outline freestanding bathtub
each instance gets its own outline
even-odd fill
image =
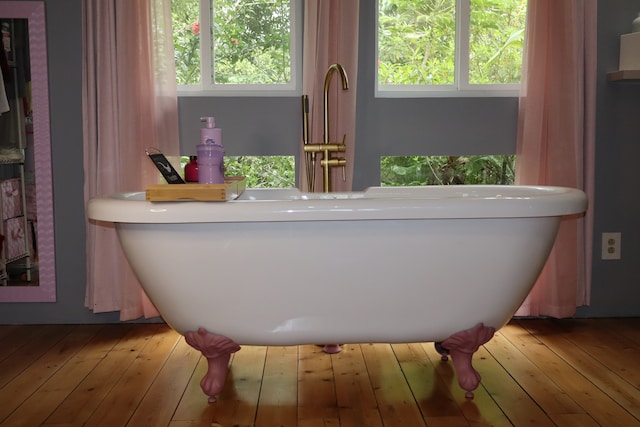
[[[548,256],[563,216],[579,214],[586,210],[587,198],[581,190],[557,187],[499,186],[433,186],[425,187],[372,187],[363,192],[318,194],[301,193],[296,189],[248,189],[236,200],[224,202],[146,202],[144,192],[119,194],[89,201],[88,214],[90,219],[115,223],[123,249],[144,288],[166,322],[209,359],[209,371],[200,384],[212,402],[224,386],[230,354],[244,345],[281,345],[386,342],[434,342],[444,359],[450,353],[462,388],[471,397],[481,378],[471,365],[471,355],[511,318],[531,289]]]

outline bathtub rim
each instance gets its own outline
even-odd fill
[[[551,186],[498,185],[462,185],[458,186],[388,187],[371,187],[361,192],[333,193],[304,193],[295,188],[287,189],[247,189],[239,199],[223,202],[204,202],[190,201],[168,202],[146,202],[144,192],[125,192],[89,200],[87,208],[87,217],[92,220],[118,223],[182,223],[304,221],[369,220],[392,219],[402,220],[421,219],[448,219],[503,218],[561,216],[580,214],[587,209],[587,199],[584,192],[574,188]]]

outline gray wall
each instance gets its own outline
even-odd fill
[[[630,0],[598,1],[598,73],[596,139],[596,199],[591,201],[595,208],[594,234],[596,241],[592,279],[592,306],[578,310],[581,316],[640,316],[640,270],[637,263],[640,258],[640,227],[634,222],[640,215],[640,201],[638,197],[637,182],[638,160],[640,156],[640,82],[607,82],[606,73],[618,69],[619,47],[619,35],[631,31],[631,22],[640,10],[639,2]],[[609,231],[622,231],[621,261],[604,261],[600,259],[600,234]]]
[[[636,0],[610,0],[599,4],[599,55],[596,175],[596,195],[594,200],[596,245],[594,255],[592,305],[578,309],[578,316],[640,316],[640,289],[635,260],[640,258],[640,229],[631,222],[640,215],[640,209],[635,182],[637,160],[640,156],[640,82],[607,83],[606,72],[617,69],[619,35],[628,32],[632,20],[638,12]],[[85,323],[118,321],[115,313],[96,315],[84,308],[85,266],[85,223],[83,195],[81,91],[81,0],[46,0],[47,10],[51,108],[51,117],[56,233],[57,303],[0,303],[0,323]],[[374,99],[373,94],[373,71],[361,69],[359,76],[357,145],[355,163],[354,189],[361,189],[379,183],[379,159],[381,155],[514,153],[518,101],[514,98],[428,99]],[[185,98],[179,100],[182,153],[193,154],[198,139],[199,117],[213,114],[224,131],[224,144],[228,154],[283,154],[299,156],[300,124],[299,98]],[[622,261],[600,261],[599,235],[604,231],[622,231]],[[373,11],[362,9],[361,40],[373,40]],[[374,63],[373,45],[362,43],[361,62]]]

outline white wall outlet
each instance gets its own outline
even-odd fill
[[[621,259],[621,232],[603,232],[602,235],[602,260],[617,260]]]

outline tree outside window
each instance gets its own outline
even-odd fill
[[[473,85],[493,86],[518,84],[521,76],[522,53],[526,12],[526,0],[378,0],[378,66],[377,70],[379,89],[394,86],[415,86],[413,90],[430,91],[441,85],[447,85],[459,90],[473,89]]]
[[[198,85],[204,90],[210,89],[212,85],[287,85],[292,83],[294,60],[292,53],[292,40],[295,35],[292,30],[293,19],[292,0],[253,0],[249,2],[242,0],[172,0],[172,18],[177,80],[178,85]]]

